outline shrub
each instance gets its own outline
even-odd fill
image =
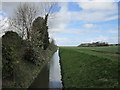
[[[22,46],[20,46],[22,41],[22,40],[20,36],[16,33],[12,31],[9,31],[5,33],[6,34],[2,36],[2,64],[3,62],[2,66],[2,70],[3,78],[12,78],[13,77],[14,65],[15,60],[17,60],[17,53],[16,55],[17,51],[18,53],[17,48]]]
[[[37,56],[34,50],[34,49],[29,47],[29,49],[28,47],[25,51],[24,59],[33,63],[35,63],[37,59]]]

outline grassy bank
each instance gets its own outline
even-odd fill
[[[23,60],[17,62],[14,67],[15,67],[14,71],[15,73],[14,78],[13,76],[14,80],[15,81],[7,80],[3,80],[3,84],[2,87],[5,88],[28,88],[32,83],[40,72],[44,66],[50,59],[56,50],[55,48],[54,50],[50,51],[51,50],[47,50],[48,53],[46,57],[43,57],[46,59],[38,66],[34,65],[34,64],[27,61]]]
[[[119,58],[118,51],[118,47],[112,46],[110,47],[60,47],[60,55],[62,71],[62,77],[64,88],[99,88],[111,88],[118,87],[118,56]]]

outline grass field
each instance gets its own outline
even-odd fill
[[[60,47],[60,57],[61,61],[62,75],[62,79],[64,88],[114,88],[118,87],[118,60],[119,54],[118,47],[116,46],[109,46],[107,47]]]

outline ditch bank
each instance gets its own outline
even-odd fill
[[[46,63],[44,67],[43,67],[41,71],[37,77],[34,81],[29,88],[29,89],[34,88],[56,88],[61,89],[62,88],[62,84],[61,77],[62,79],[61,74],[60,60],[59,55],[59,48],[53,55],[51,59],[50,59],[48,63]]]

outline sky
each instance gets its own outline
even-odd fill
[[[109,2],[108,2],[104,0],[104,2],[98,2],[98,0],[80,0],[80,2],[59,2],[55,11],[53,14],[51,14],[48,20],[48,24],[50,37],[55,39],[56,44],[59,46],[77,46],[82,43],[88,43],[100,41],[101,42],[109,42],[107,43],[113,44],[118,43],[118,2],[115,2],[115,0],[109,0]],[[10,2],[12,3],[2,3],[2,9],[0,12],[0,17],[4,18],[4,19],[0,25],[4,24],[4,26],[3,28],[5,28],[9,27],[8,21],[8,17],[11,15],[14,9],[15,8],[20,4],[18,3],[14,3]],[[39,5],[37,2],[36,5]],[[3,29],[1,27],[0,31],[1,30]]]

